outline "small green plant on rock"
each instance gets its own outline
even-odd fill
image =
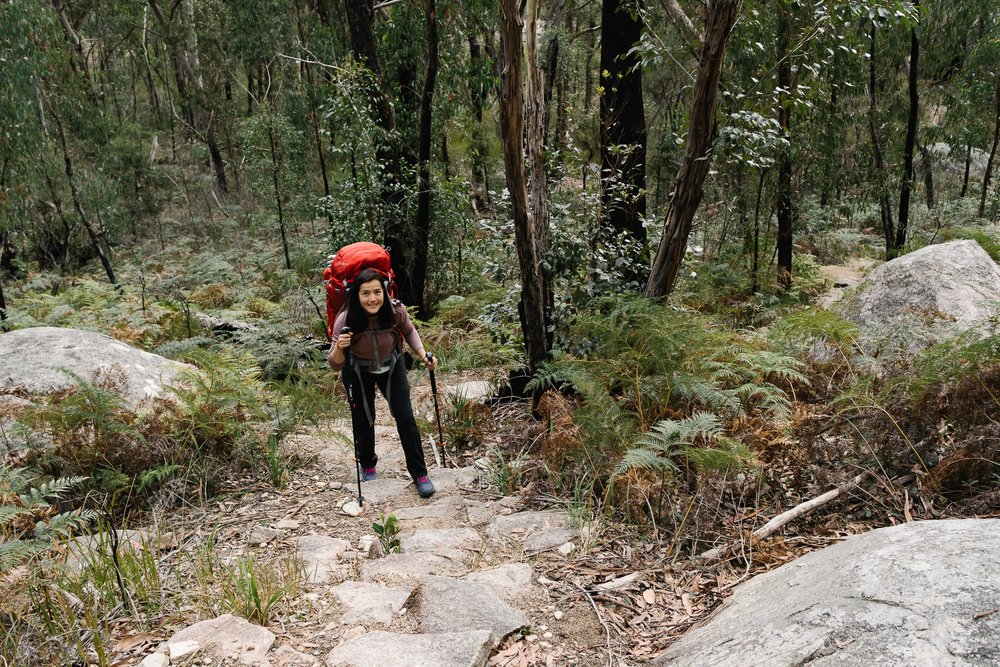
[[[399,553],[401,549],[400,541],[398,536],[400,531],[398,520],[394,514],[382,514],[379,519],[372,523],[372,528],[375,532],[381,545],[384,554],[395,553]]]

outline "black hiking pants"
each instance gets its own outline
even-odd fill
[[[375,374],[364,371],[358,372],[348,364],[343,368],[343,381],[353,383],[356,406],[352,406],[352,424],[357,444],[359,460],[363,468],[375,467],[378,460],[375,450],[375,434],[373,421],[369,421],[368,415],[375,416],[375,389],[376,385],[388,402],[404,452],[408,472],[413,479],[428,475],[422,447],[420,434],[414,418],[410,396],[410,391],[404,363],[400,360],[391,370],[380,374]]]

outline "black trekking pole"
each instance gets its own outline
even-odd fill
[[[446,464],[446,458],[444,455],[444,443],[441,423],[436,379],[434,370],[429,369],[430,378],[432,393],[435,409],[439,437],[438,446],[441,448],[442,458],[438,460],[438,454],[437,449],[432,446],[433,451],[439,467],[442,467],[442,459]],[[429,352],[426,357],[429,362],[433,363],[433,355]]]
[[[349,348],[343,352],[345,357],[344,374],[344,380],[352,417],[352,433],[354,448],[357,478],[358,496],[358,503],[359,507],[363,507],[363,498],[361,490],[361,469],[357,435],[353,425],[353,419],[354,413],[358,406],[355,400],[353,384],[351,377],[354,372],[351,367],[350,358],[350,353]],[[341,329],[341,334],[351,334],[351,328],[346,326]]]

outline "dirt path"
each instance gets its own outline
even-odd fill
[[[527,507],[521,498],[496,495],[477,468],[437,469],[424,438],[436,493],[431,499],[421,499],[407,475],[395,428],[381,416],[376,426],[379,480],[362,483],[363,507],[359,516],[352,516],[357,487],[349,427],[337,421],[288,440],[305,464],[293,470],[288,485],[281,492],[263,488],[217,502],[201,520],[202,528],[185,537],[187,552],[212,533],[225,560],[298,554],[309,582],[260,635],[238,644],[218,644],[218,634],[235,635],[231,618],[191,619],[166,628],[163,642],[133,651],[122,663],[164,666],[185,663],[162,659],[180,639],[200,641],[198,654],[221,659],[210,664],[268,664],[273,666],[400,665],[468,666],[493,665],[608,665],[611,654],[615,665],[645,664],[630,656],[630,646],[601,617],[606,614],[582,585],[560,574],[571,560],[588,548],[588,532],[560,508]],[[371,524],[390,513],[399,521],[400,553],[383,554]],[[380,415],[388,415],[384,402],[376,409]],[[415,397],[427,393],[417,386]]]

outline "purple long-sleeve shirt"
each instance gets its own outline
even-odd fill
[[[416,353],[424,349],[420,336],[409,317],[405,306],[401,302],[395,301],[393,305],[397,315],[398,325],[396,329],[403,337],[411,349]],[[374,351],[372,347],[372,337],[363,332],[353,332],[350,352],[359,359],[374,360]],[[383,330],[375,336],[378,349],[383,357],[395,344],[395,338],[392,330]],[[333,329],[335,339],[346,323],[347,312],[344,308],[335,319]],[[334,371],[340,371],[345,364],[335,362],[333,356],[335,347],[331,347],[327,362]],[[378,323],[369,325],[369,329],[378,329]]]

